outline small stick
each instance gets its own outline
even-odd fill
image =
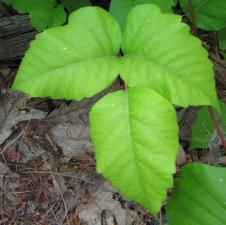
[[[86,183],[88,183],[96,187],[101,190],[107,192],[116,193],[118,193],[114,191],[104,187],[99,186],[99,185],[94,182],[88,180],[75,176],[63,173],[51,171],[52,174],[54,175],[58,175],[64,177],[66,177],[82,181]],[[41,170],[42,171],[23,171],[19,173],[23,174],[50,174],[50,172],[49,171],[45,171]]]
[[[67,224],[70,225],[68,217],[68,211],[67,204],[65,200],[62,191],[61,193],[61,188],[60,188],[54,175],[52,172],[52,171],[46,160],[44,160],[46,165],[47,165],[48,168],[53,180],[55,184],[62,199],[63,205],[64,203],[65,213],[65,217],[67,221]]]
[[[211,107],[209,105],[208,109],[211,117],[214,124],[215,128],[216,129],[219,136],[224,147],[224,150],[226,150],[226,142],[224,138],[224,135],[220,127],[219,126],[218,122]]]
[[[159,217],[159,224],[162,225],[162,210],[160,208]]]

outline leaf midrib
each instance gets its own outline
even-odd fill
[[[138,55],[128,54],[129,55],[125,55],[125,57],[130,57],[143,59],[141,60],[148,63],[152,63],[157,65],[160,69],[160,70],[165,71],[171,71],[173,72],[171,76],[177,77],[177,79],[179,79],[183,80],[187,83],[192,83],[192,87],[196,88],[200,88],[199,89],[201,88],[197,86],[196,87],[197,83],[193,83],[192,80],[187,81],[187,80],[182,74],[177,72],[174,68],[161,64],[158,62],[154,60],[151,60],[143,56]],[[164,79],[164,84],[167,85],[167,84],[164,78],[166,77],[163,73],[162,79]],[[189,74],[185,73],[183,74],[187,75],[189,78]]]
[[[125,93],[126,100],[126,104],[128,123],[129,136],[129,140],[131,147],[133,158],[134,164],[136,169],[136,173],[139,181],[139,186],[140,186],[142,190],[143,191],[141,192],[146,194],[143,194],[142,199],[145,199],[143,198],[149,194],[147,193],[146,193],[145,188],[144,188],[142,180],[140,176],[140,172],[139,165],[138,166],[137,161],[135,149],[132,139],[132,134],[131,123],[130,114],[129,97],[128,90],[126,90]]]
[[[116,59],[119,57],[115,56],[105,56],[103,57],[91,58],[89,59],[77,61],[78,62],[68,63],[68,64],[56,67],[56,68],[45,71],[39,71],[39,73],[34,74],[32,78],[33,79],[27,80],[26,78],[26,81],[20,81],[23,82],[23,83],[27,81],[28,82],[32,81],[31,80],[39,78],[43,76],[48,76],[46,75],[52,76],[52,72],[56,72],[57,71],[68,67],[69,66],[70,66],[82,63],[91,61],[106,60],[110,60],[115,58]],[[62,77],[64,76],[63,74]]]
[[[219,202],[219,199],[214,197],[212,193],[207,189],[209,188],[205,188],[207,187],[201,183],[200,182],[197,178],[191,171],[187,170],[187,173],[190,174],[188,175],[192,177],[192,179],[197,185],[198,186],[203,190],[210,196],[212,200],[218,204],[219,207],[223,209],[224,212],[225,208],[223,207],[222,206],[221,202]]]

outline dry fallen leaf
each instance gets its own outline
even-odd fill
[[[4,107],[4,110],[0,110],[0,120],[1,118],[0,125],[0,144],[1,144],[11,135],[13,127],[15,127],[19,122],[23,121],[27,121],[35,119],[40,119],[44,118],[47,114],[48,113],[44,112],[31,108],[26,107],[26,103],[29,98],[29,97],[23,94],[17,93],[12,93],[6,90],[2,97],[2,103],[0,107]],[[28,111],[23,110],[26,108],[27,110]]]
[[[101,214],[105,209],[106,212],[106,210],[111,212],[111,218],[110,217],[108,221],[112,223],[106,225],[129,225],[134,224],[139,225],[143,225],[144,223],[143,219],[139,216],[137,212],[127,208],[126,209],[122,208],[122,207],[119,201],[114,199],[113,197],[113,193],[112,192],[108,192],[101,190],[97,190],[97,191],[93,193],[88,202],[83,204],[82,207],[80,205],[80,211],[78,214],[79,218],[88,225],[102,225],[101,220],[103,221]],[[112,188],[109,183],[106,183],[102,186],[107,189],[112,189]],[[115,221],[112,219],[113,218],[115,218]]]
[[[80,123],[81,124],[71,124],[67,123],[65,124],[60,124],[56,126],[56,127],[52,129],[53,138],[57,144],[62,149],[63,153],[68,160],[69,160],[74,157],[78,160],[91,160],[92,146],[92,145],[89,139],[89,131],[88,126],[85,126]]]

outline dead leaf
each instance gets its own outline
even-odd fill
[[[103,210],[107,210],[110,211],[115,218],[116,222],[116,224],[123,225],[131,225],[134,221],[134,224],[139,225],[143,225],[144,221],[139,216],[136,211],[131,210],[122,208],[122,207],[119,201],[115,200],[113,197],[113,193],[111,192],[105,192],[102,190],[98,190],[95,192],[93,192],[92,196],[91,196],[89,201],[80,208],[80,212],[78,214],[79,218],[83,221],[89,225],[102,225],[101,222],[101,212],[102,214]],[[104,188],[108,189],[112,188],[109,183],[105,183]]]
[[[0,125],[0,144],[1,144],[11,135],[13,127],[15,127],[19,122],[23,121],[27,121],[35,119],[40,119],[44,118],[47,114],[48,113],[44,112],[34,109],[30,108],[29,110],[26,106],[26,103],[29,98],[29,97],[23,94],[19,93],[12,93],[9,91],[5,91],[5,92],[2,97],[4,110],[0,110],[1,113],[0,118],[1,118]],[[28,111],[25,111],[26,107]]]
[[[62,125],[61,124],[56,126],[52,131],[53,137],[58,146],[62,148],[63,153],[68,159],[69,160],[74,157],[79,160],[91,160],[92,149],[92,145],[89,139],[89,131],[88,126],[85,126],[80,123],[81,124],[71,124],[67,123]]]

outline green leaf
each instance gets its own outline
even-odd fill
[[[67,9],[70,13],[82,7],[88,6],[92,5],[91,4],[90,0],[61,0],[61,2]]]
[[[4,3],[8,5],[11,5],[12,4],[14,0],[3,0]]]
[[[190,148],[192,149],[197,148],[204,148],[208,147],[208,144],[215,130],[215,128],[209,112],[207,107],[204,107],[198,111],[197,117],[193,125],[192,126],[192,144]],[[226,126],[226,105],[222,102],[220,102],[221,111],[220,113],[215,110],[214,109],[214,114],[216,117],[218,121],[221,128],[225,128]],[[225,136],[226,134],[226,129],[225,131]]]
[[[123,35],[122,49],[125,56],[122,60],[120,74],[129,86],[147,85],[155,90],[162,95],[167,98],[174,104],[186,107],[189,105],[214,105],[217,109],[218,105],[215,89],[214,75],[212,62],[208,58],[207,51],[201,45],[201,41],[195,37],[189,34],[189,27],[185,24],[181,23],[181,17],[173,14],[165,14],[161,13],[158,7],[153,5],[143,5],[135,7],[131,10],[128,16],[124,34]]]
[[[172,12],[172,6],[175,5],[173,1],[174,0],[112,0],[110,6],[110,12],[117,20],[122,28],[124,28],[125,23],[127,15],[129,12],[134,6],[146,3],[155,4],[159,6],[162,12],[166,12],[168,13]]]
[[[225,225],[226,223],[226,169],[224,168],[215,167],[201,164],[190,164],[183,167],[180,172],[180,177],[176,180],[175,185],[172,196],[169,200],[166,209],[169,220],[169,225]]]
[[[217,36],[219,41],[219,46],[222,50],[226,50],[226,28],[223,29],[217,32]]]
[[[217,32],[217,35],[220,49],[225,52],[226,50],[226,28],[223,29]],[[223,53],[223,55],[226,59],[226,53]]]
[[[67,15],[66,14],[62,5],[59,5],[54,8],[50,8],[37,10],[33,10],[30,14],[31,22],[32,26],[36,28],[36,30],[41,31],[45,30],[46,28],[55,27],[59,26],[66,22]]]
[[[15,10],[16,9],[19,13],[29,13],[29,18],[30,16],[32,26],[38,31],[42,31],[47,28],[59,26],[66,22],[67,15],[66,14],[62,5],[57,4],[56,1],[52,0],[14,0],[10,1],[6,1],[6,3],[11,4]]]
[[[45,10],[53,8],[56,4],[57,3],[53,0],[19,0],[13,0],[9,3],[12,4],[13,8],[17,10],[20,13],[29,13],[33,11],[40,10]]]
[[[225,27],[226,25],[226,1],[224,0],[192,0],[193,8],[195,14],[195,18],[197,27],[205,30],[212,31],[216,31],[221,29]],[[191,18],[191,15],[189,5],[189,1],[187,0],[180,0],[180,4],[184,12]]]
[[[97,165],[97,171],[112,181],[113,186],[117,187],[125,196],[139,203],[155,215],[159,210],[162,202],[166,197],[167,188],[172,187],[173,183],[172,175],[175,171],[175,159],[179,148],[178,143],[178,129],[176,119],[175,111],[169,102],[153,90],[144,87],[130,88],[128,92],[120,91],[107,95],[94,105],[90,114],[90,123],[92,140],[95,146]]]
[[[80,100],[86,97],[92,96],[110,85],[114,80],[118,73],[118,60],[116,56],[119,51],[121,40],[120,28],[113,18],[105,11],[100,8],[94,7],[86,7],[78,10],[71,14],[68,25],[61,27],[48,30],[37,36],[35,41],[33,41],[23,60],[16,78],[13,85],[13,90],[23,91],[34,97],[46,97],[72,99]]]

